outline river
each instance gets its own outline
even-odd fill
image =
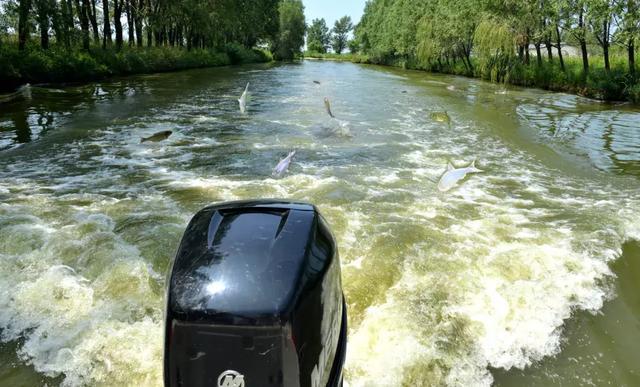
[[[337,237],[350,322],[346,378],[348,386],[528,386],[639,385],[640,375],[640,109],[626,104],[605,104],[570,95],[496,85],[470,79],[346,63],[306,61],[301,63],[218,68],[116,79],[88,85],[33,89],[33,100],[0,106],[0,385],[161,385],[164,276],[189,218],[203,205],[226,200],[271,197],[292,198],[316,203]],[[449,162],[461,168],[474,160],[483,173],[472,174],[450,192],[439,192],[436,183]],[[272,167],[293,148],[298,153],[284,179],[271,178]],[[237,100],[248,81],[252,93],[248,115],[239,114]],[[140,144],[140,138],[161,130],[175,131],[165,142]],[[431,113],[447,111],[451,123],[433,121]],[[323,97],[331,99],[335,121],[324,112]]]

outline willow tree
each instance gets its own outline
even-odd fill
[[[306,27],[304,12],[304,7],[301,0],[282,0],[279,6],[279,30],[277,38],[272,42],[272,51],[275,58],[279,60],[292,60],[301,50],[304,45],[304,39]]]
[[[463,64],[467,74],[472,75],[474,67],[471,58],[475,30],[479,21],[477,11],[473,6],[474,0],[439,0],[433,9],[420,20],[416,36],[417,42],[417,56],[419,63],[426,67],[432,67],[435,62],[440,68],[445,63],[450,66],[455,64],[459,59]]]
[[[514,64],[516,40],[515,36],[508,23],[495,17],[491,16],[485,15],[478,25],[475,32],[474,39],[474,51],[476,55],[481,72],[485,77],[497,82],[503,81],[508,82],[510,72]]]

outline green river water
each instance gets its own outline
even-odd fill
[[[203,206],[218,201],[273,197],[298,199],[316,203],[331,225],[339,245],[350,324],[346,374],[347,386],[534,386],[640,386],[640,108],[605,104],[570,95],[504,87],[475,80],[343,63],[307,61],[295,64],[218,68],[118,79],[87,85],[33,89],[33,99],[0,106],[0,386],[161,386],[164,276],[189,218]],[[449,162],[461,167],[474,160],[483,173],[470,175],[457,187],[442,194],[435,185]],[[287,175],[273,180],[271,170],[292,148],[298,151]],[[249,81],[252,94],[248,114],[240,115],[236,99]],[[140,137],[162,130],[175,131],[165,142],[140,144]],[[452,124],[433,121],[430,113],[447,111]],[[327,117],[322,98],[329,97],[336,120]]]

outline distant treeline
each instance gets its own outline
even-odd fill
[[[252,59],[248,52],[255,47],[271,51],[276,59],[292,59],[304,45],[305,24],[302,0],[49,0],[8,0],[0,10],[0,82],[7,77],[33,80],[32,76],[23,72],[29,64],[24,58],[36,51],[44,58],[49,58],[50,71],[61,71],[53,62],[64,62],[64,52],[71,53],[70,61],[74,57],[93,58],[108,68],[102,72],[109,72],[113,66],[128,67],[115,60],[107,60],[98,50],[116,53],[138,53],[137,61],[165,56],[185,66],[234,62],[233,54]],[[136,67],[152,70],[156,68],[171,69],[171,63],[147,66],[143,63]],[[212,53],[225,53],[231,55],[230,61],[214,57]],[[210,56],[187,53],[194,50],[208,51]],[[140,51],[153,48],[154,54],[145,54]],[[175,48],[178,53],[159,54]],[[137,72],[129,66],[130,72]]]
[[[362,19],[355,29],[355,41],[351,44],[352,50],[366,55],[370,62],[482,77],[486,79],[577,92],[606,99],[640,99],[636,60],[636,44],[640,39],[640,0],[368,0]],[[575,46],[577,54],[576,58],[567,58],[565,51],[567,45]]]

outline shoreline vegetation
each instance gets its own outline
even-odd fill
[[[29,47],[20,52],[16,47],[0,47],[0,92],[11,92],[21,85],[28,83],[33,84],[59,84],[98,81],[113,77],[177,71],[191,69],[253,63],[263,63],[273,61],[273,56],[269,51],[262,49],[251,49],[236,45],[231,45],[222,49],[185,49],[161,47],[144,48],[128,47],[119,50],[96,47],[89,50],[70,50],[54,48],[43,50],[38,47]]]
[[[640,0],[544,0],[532,2],[513,0],[368,0],[360,21],[355,27],[346,22],[346,31],[353,31],[353,38],[344,45],[335,44],[342,31],[337,23],[331,32],[323,19],[312,21],[307,37],[307,57],[375,64],[478,78],[492,82],[566,92],[606,101],[627,101],[640,103],[640,72],[636,63],[637,43],[640,39]],[[349,50],[349,54],[341,54],[345,45]]]
[[[347,53],[341,54],[312,52],[306,51],[304,55],[304,59],[335,61],[388,66],[433,73],[462,76],[517,86],[535,88],[556,92],[562,92],[607,102],[631,102],[640,105],[640,78],[632,78],[623,70],[616,68],[608,73],[596,65],[603,62],[603,57],[591,57],[593,67],[585,77],[583,71],[580,58],[569,57],[564,59],[565,68],[564,72],[556,65],[548,63],[537,65],[516,64],[508,78],[497,81],[484,74],[480,74],[476,72],[471,73],[461,65],[443,67],[438,69],[426,68],[402,61],[383,62],[376,60],[368,55]],[[612,63],[618,64],[623,63],[623,58],[613,57]],[[471,59],[472,65],[477,62]]]
[[[300,53],[303,46],[306,27],[302,0],[248,0],[244,2],[233,0],[177,0],[169,2],[161,0],[8,0],[0,3],[0,93],[11,92],[23,84],[70,83],[96,81],[111,77],[280,60],[292,60]]]

